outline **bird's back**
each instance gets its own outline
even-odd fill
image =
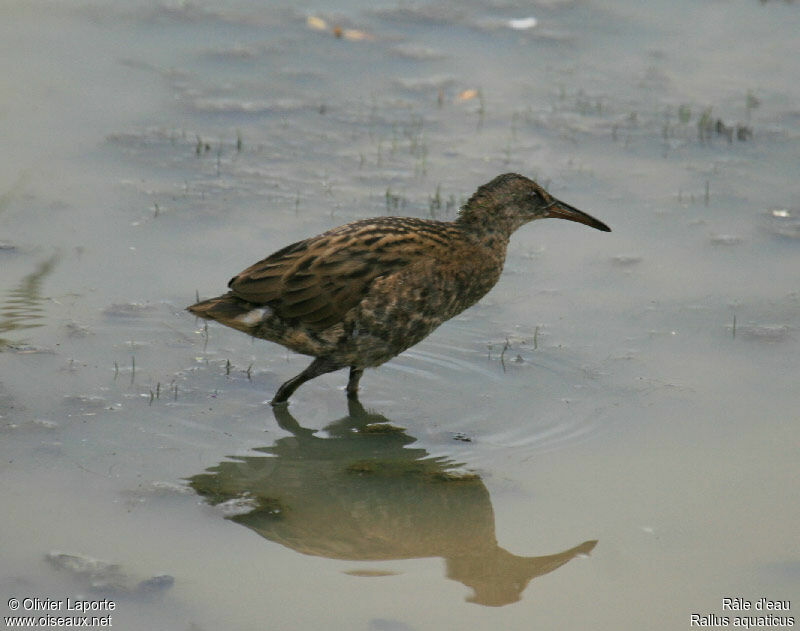
[[[416,263],[431,260],[443,264],[451,264],[468,245],[462,231],[453,223],[402,217],[383,217],[353,222],[291,245],[256,263],[230,280],[229,287],[234,295],[251,303],[270,306],[276,314],[288,320],[296,320],[316,330],[322,330],[342,320],[345,314],[361,301],[376,278],[388,276]]]

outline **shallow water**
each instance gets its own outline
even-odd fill
[[[115,628],[280,629],[689,628],[691,614],[724,616],[723,597],[791,599],[800,582],[797,530],[800,210],[797,171],[800,130],[800,6],[790,2],[489,2],[396,3],[120,2],[5,2],[0,9],[4,69],[0,78],[0,381],[1,609],[11,597],[113,599]],[[611,235],[566,222],[538,222],[514,234],[502,280],[486,298],[412,349],[363,378],[362,409],[346,406],[344,371],[306,383],[283,414],[265,404],[280,383],[301,370],[309,360],[219,326],[204,327],[182,309],[196,297],[219,294],[232,274],[287,243],[354,219],[389,213],[449,218],[474,188],[506,170],[535,177],[556,195],[610,224]],[[507,21],[530,17],[536,26],[513,30]]]

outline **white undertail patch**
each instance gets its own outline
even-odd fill
[[[272,315],[272,310],[268,307],[259,308],[253,309],[235,318],[235,320],[249,326],[254,326],[258,324],[266,318]]]

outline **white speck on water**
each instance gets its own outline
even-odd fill
[[[518,30],[526,30],[532,28],[536,26],[538,22],[535,17],[530,16],[525,18],[512,19],[508,21],[508,26],[513,29]]]

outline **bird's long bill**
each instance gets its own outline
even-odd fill
[[[546,217],[564,219],[581,223],[602,231],[610,232],[611,230],[606,224],[583,212],[559,200],[555,200],[553,205],[548,210]]]

